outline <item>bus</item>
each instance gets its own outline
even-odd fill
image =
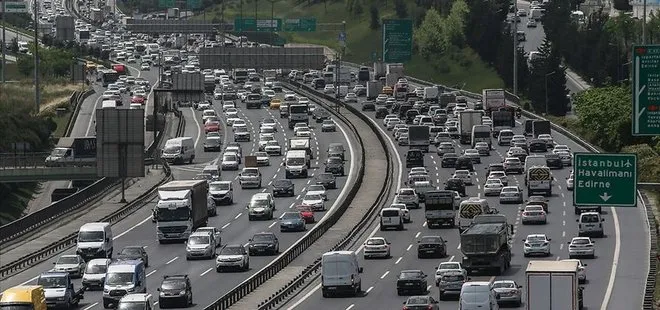
[[[472,197],[468,199],[463,201],[462,201],[459,207],[458,214],[459,231],[461,233],[472,225],[472,222],[475,216],[483,214],[490,214],[495,213],[489,207],[487,200],[479,197]]]
[[[99,79],[101,80],[103,88],[104,87],[106,87],[110,84],[116,82],[119,78],[119,74],[115,70],[105,69],[107,70],[103,70],[99,71]]]
[[[453,191],[447,190],[433,190],[435,191],[430,191],[425,194],[425,217],[427,222],[427,226],[430,228],[434,226],[440,226],[444,224],[448,225],[453,228],[455,224],[456,211],[455,200]]]

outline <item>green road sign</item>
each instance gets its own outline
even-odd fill
[[[253,32],[261,32],[282,31],[282,19],[262,19],[256,20],[253,18],[245,18],[241,19],[237,17],[234,21],[234,31],[238,32],[242,31]]]
[[[633,76],[633,118],[632,122],[633,126],[632,134],[635,136],[651,136],[660,135],[660,45],[635,45],[633,48],[633,68],[632,72]]]
[[[201,0],[187,0],[186,3],[186,8],[189,9],[200,9],[201,7]]]
[[[574,205],[579,206],[587,206],[594,205],[618,207],[632,207],[636,206],[637,196],[637,158],[635,154],[615,154],[593,153],[574,153],[574,188],[573,195]]]
[[[285,19],[283,25],[283,31],[288,32],[316,32],[316,18],[294,18],[292,19]]]
[[[176,0],[159,0],[159,7],[162,8],[172,8],[176,7]]]
[[[404,62],[410,60],[412,56],[412,47],[413,25],[412,20],[408,19],[385,19],[382,26],[383,54],[383,62],[390,63]]]
[[[4,4],[4,10],[7,13],[27,13],[28,11],[27,5],[26,2],[16,1],[0,1],[0,12],[2,12],[3,10],[3,5],[1,4]]]

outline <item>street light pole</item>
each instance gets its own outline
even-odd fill
[[[553,72],[547,73],[545,75],[545,114],[548,115],[548,77],[556,73],[556,71],[551,71]]]
[[[275,0],[270,0],[271,6],[271,22],[270,20],[271,26],[271,46],[274,46],[274,33],[277,23],[273,24],[274,22],[274,4]]]
[[[513,94],[517,96],[518,84],[518,78],[517,80],[518,74],[518,44],[519,42],[517,34],[517,28],[518,30],[517,21],[517,0],[514,0],[514,16],[512,20],[513,26],[513,54],[514,52],[513,59]]]
[[[35,45],[34,52],[34,64],[35,68],[34,69],[35,93],[35,97],[36,113],[39,113],[40,99],[40,93],[39,60],[39,43],[38,39],[39,15],[39,4],[37,0],[35,0],[34,3],[34,47]]]
[[[239,47],[242,47],[243,27],[244,23],[243,18],[243,1],[245,0],[240,0],[240,18],[241,22],[240,23],[241,27],[239,33]]]

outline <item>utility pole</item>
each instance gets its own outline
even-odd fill
[[[336,90],[336,97],[339,101],[340,97],[340,87],[341,75],[342,59],[345,53],[346,40],[346,22],[342,20],[342,26],[341,30],[340,37],[343,37],[343,40],[340,40],[341,50],[338,56],[338,59],[336,67],[336,74],[335,78],[336,80],[335,84]],[[339,112],[340,106],[337,103],[336,107],[338,113]]]
[[[513,30],[513,94],[517,96],[518,84],[518,45],[519,41],[517,33],[518,26],[517,17],[518,19],[517,12],[517,0],[513,0],[514,5]]]
[[[3,85],[5,82],[5,77],[6,55],[6,48],[7,44],[6,39],[6,15],[5,11],[6,9],[6,5],[4,1],[0,2],[0,4],[4,7],[0,7],[2,23],[2,45],[1,49],[2,55],[2,62],[0,65],[1,66],[0,71],[0,78]]]
[[[36,113],[39,113],[40,99],[40,81],[39,72],[40,74],[39,65],[39,43],[38,39],[39,17],[39,4],[37,0],[34,0],[34,47],[35,45],[34,52],[34,70],[35,92],[35,97]]]
[[[646,28],[647,16],[646,12],[647,8],[647,0],[643,0],[643,9],[642,28],[642,44],[646,44]]]

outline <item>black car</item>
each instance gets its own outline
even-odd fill
[[[462,179],[456,178],[451,178],[446,181],[444,190],[451,190],[456,191],[462,196],[466,196],[466,190],[465,185]]]
[[[148,254],[142,246],[127,246],[120,251],[118,255],[118,259],[133,260],[142,260],[146,268],[149,264]]]
[[[447,256],[447,251],[445,242],[441,236],[422,236],[418,243],[417,252],[418,258],[433,257],[443,258]]]
[[[528,142],[528,152],[533,153],[542,153],[547,152],[547,145],[543,140],[535,139]]]
[[[336,178],[332,173],[321,173],[316,176],[316,184],[325,185],[323,186],[327,189],[337,189]]]
[[[376,110],[375,118],[378,119],[384,119],[389,113],[388,109],[385,107],[378,107]]]
[[[364,111],[376,111],[376,107],[374,102],[372,101],[367,101],[363,102],[361,110]]]
[[[160,292],[158,302],[160,308],[177,307],[188,307],[193,305],[193,299],[191,283],[189,279],[188,275],[166,275],[161,283],[160,287],[156,290]]]
[[[487,174],[490,174],[490,172],[497,171],[505,171],[504,166],[502,163],[493,163],[495,164],[490,164],[487,168]]]
[[[331,173],[334,175],[343,176],[345,175],[344,168],[344,164],[343,160],[339,157],[329,157],[324,164],[325,164],[325,172]]]
[[[272,191],[273,197],[277,197],[284,196],[292,197],[295,196],[295,185],[291,180],[285,179],[281,179],[274,181],[272,187]]]
[[[456,162],[459,156],[455,153],[446,153],[442,155],[441,166],[443,168],[453,168],[456,166]]]
[[[402,270],[398,276],[396,285],[397,287],[397,295],[401,296],[402,295],[411,293],[417,295],[426,295],[427,291],[427,275],[420,270]]]
[[[563,168],[563,164],[561,158],[556,154],[546,154],[545,157],[547,166],[552,169],[552,168],[561,169]]]
[[[328,157],[338,157],[342,160],[345,160],[344,154],[345,150],[343,144],[339,143],[332,143],[328,146],[327,153]]]
[[[275,255],[279,253],[279,241],[277,237],[274,233],[270,232],[263,232],[255,234],[250,240],[249,238],[248,251],[249,255],[252,256],[263,254]]]
[[[461,156],[456,159],[455,169],[458,170],[469,170],[470,172],[474,172],[474,167],[472,158],[465,156]]]

